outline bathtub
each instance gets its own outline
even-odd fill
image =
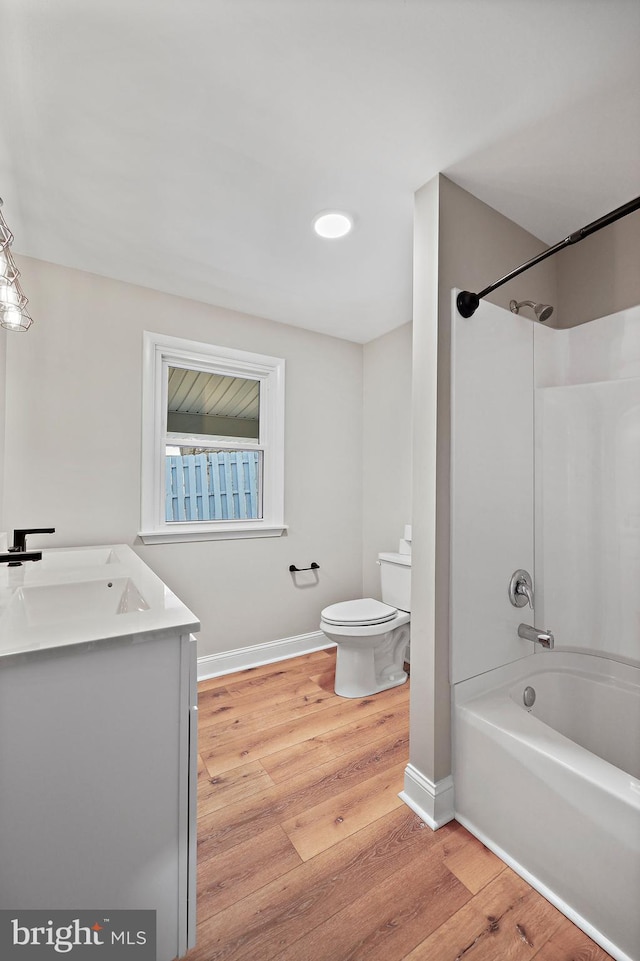
[[[454,788],[455,815],[458,820],[618,961],[640,961],[640,668],[588,654],[554,651],[534,654],[522,660],[455,685],[453,702]],[[526,687],[535,689],[535,704],[527,708],[522,699]]]

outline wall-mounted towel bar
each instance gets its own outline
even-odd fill
[[[289,566],[289,572],[298,572],[312,570],[319,570],[320,565],[313,561],[309,567],[305,568],[299,568],[294,565],[293,564]]]

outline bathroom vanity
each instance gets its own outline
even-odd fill
[[[0,570],[0,907],[17,911],[31,909],[95,910],[102,922],[114,909],[154,909],[157,913],[157,960],[168,961],[184,954],[195,941],[196,702],[196,643],[191,633],[200,629],[196,618],[129,547],[117,546],[43,550],[42,561]]]

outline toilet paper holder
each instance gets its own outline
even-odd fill
[[[293,573],[298,572],[312,570],[319,570],[320,565],[315,562],[311,562],[310,567],[304,568],[299,568],[292,563],[289,567],[289,572]]]

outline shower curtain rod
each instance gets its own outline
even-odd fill
[[[485,296],[523,272],[568,246],[577,243],[592,234],[640,208],[640,196],[639,196],[568,236],[563,240],[511,271],[495,282],[476,294],[468,291],[462,291],[458,294],[456,303],[459,313],[465,318],[471,317],[478,307],[481,299]]]

